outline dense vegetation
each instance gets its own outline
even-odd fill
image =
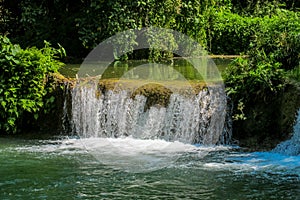
[[[50,74],[56,72],[62,64],[54,58],[63,52],[62,49],[55,49],[50,47],[49,43],[45,42],[45,46],[41,49],[33,48],[22,49],[19,45],[13,45],[7,37],[0,36],[0,47],[1,45],[0,54],[0,98],[0,130],[3,130],[7,132],[17,132],[19,127],[24,123],[29,124],[31,120],[35,120],[39,117],[40,109],[44,112],[48,112],[54,100],[54,96],[45,96],[52,91]],[[23,120],[28,120],[25,122],[21,121]],[[23,117],[27,115],[26,119]]]
[[[135,1],[115,0],[106,1],[104,0],[77,0],[73,1],[67,0],[1,0],[0,15],[0,33],[9,35],[13,42],[18,43],[23,47],[33,46],[42,47],[44,39],[54,44],[59,43],[66,48],[69,55],[80,57],[85,57],[86,53],[102,41],[120,31],[148,26],[164,27],[179,31],[192,37],[196,40],[210,52],[217,54],[237,54],[247,51],[252,40],[254,40],[256,35],[264,31],[259,28],[262,24],[267,23],[274,18],[283,16],[286,20],[292,17],[289,23],[295,23],[295,19],[292,15],[297,13],[295,10],[299,9],[300,5],[299,1],[293,0],[278,0],[270,1],[250,0],[246,1],[226,0],[169,0],[165,1],[151,0],[139,0]],[[281,23],[281,27],[287,26],[285,23]]]
[[[26,69],[32,78],[36,76],[35,70],[42,70],[37,72],[42,78],[36,81],[40,84],[46,73],[56,70],[53,58],[54,48],[44,47],[43,41],[47,40],[53,44],[59,43],[65,47],[69,56],[79,58],[83,58],[94,47],[102,41],[121,31],[151,26],[169,28],[188,35],[193,38],[212,54],[239,54],[248,55],[248,58],[237,58],[228,69],[224,77],[228,93],[234,103],[235,111],[235,119],[246,119],[248,114],[242,109],[252,106],[256,99],[275,96],[283,90],[285,86],[291,79],[299,81],[300,61],[300,1],[294,0],[271,0],[267,1],[255,0],[240,1],[236,0],[168,0],[164,1],[154,0],[138,0],[134,1],[116,0],[106,1],[101,0],[0,0],[0,34],[9,36],[14,43],[19,43],[21,47],[12,45],[6,37],[2,37],[2,45],[10,46],[8,50],[1,49],[2,57],[0,76],[8,80],[5,69],[11,72],[11,77],[15,76],[14,66],[20,66],[13,61],[8,60],[7,56],[11,56],[18,61],[22,58],[20,55],[28,54],[26,62],[32,67]],[[1,116],[2,128],[9,129],[14,126],[19,110],[34,111],[41,106],[40,99],[31,105],[23,108],[20,103],[9,102],[9,97],[3,97],[1,104],[5,111]],[[126,56],[125,59],[144,56],[151,58],[158,56],[170,56],[151,48],[150,52],[140,52]],[[23,99],[22,94],[14,91],[15,86],[8,82],[3,82],[3,89],[1,95],[8,94],[20,96],[19,99]],[[43,55],[48,59],[47,66],[32,64],[31,60],[37,56],[41,60]],[[43,86],[39,85],[36,90],[24,92],[28,96],[38,92],[38,97],[44,96],[44,92],[40,93]],[[130,49],[135,43],[133,35],[127,44]],[[13,49],[17,49],[21,53],[15,54]],[[25,49],[32,46],[36,46],[42,50],[35,48]],[[177,41],[172,41],[175,48]],[[9,112],[9,106],[14,106]]]

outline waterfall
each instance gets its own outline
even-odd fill
[[[275,148],[272,151],[276,153],[279,153],[287,155],[295,156],[300,155],[300,109],[298,110],[297,119],[293,129],[293,133],[292,137],[288,140],[281,143]]]
[[[141,139],[162,139],[168,141],[178,141],[192,144],[196,143],[201,144],[215,144],[230,140],[230,138],[223,139],[229,135],[224,132],[224,119],[226,114],[225,101],[221,86],[215,86],[201,90],[198,94],[191,97],[187,97],[178,93],[171,94],[168,105],[164,107],[160,105],[154,105],[149,108],[146,105],[147,97],[140,95],[132,96],[132,92],[127,90],[113,91],[109,90],[101,92],[95,83],[91,83],[80,86],[76,86],[72,92],[72,117],[74,132],[83,138],[95,137],[114,138],[130,136],[131,137]]]
[[[71,131],[71,126],[70,122],[72,121],[72,116],[70,116],[71,106],[70,108],[71,97],[72,97],[70,93],[71,90],[70,85],[69,83],[64,83],[62,90],[63,104],[62,114],[61,119],[61,128],[60,132],[63,134],[70,133]]]

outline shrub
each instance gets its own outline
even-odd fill
[[[257,52],[257,58],[238,58],[234,60],[231,64],[226,70],[224,75],[228,93],[234,100],[243,101],[247,102],[256,98],[266,97],[272,93],[276,93],[284,86],[285,80],[285,71],[279,67],[282,65],[273,58],[275,57],[268,57],[262,52]]]
[[[277,15],[270,16],[266,16],[262,18],[252,18],[257,21],[260,27],[256,27],[252,32],[249,49],[246,53],[250,57],[246,59],[242,58],[237,58],[227,70],[225,76],[225,80],[229,95],[236,101],[241,101],[246,102],[255,99],[255,97],[263,97],[265,98],[279,91],[285,83],[287,79],[286,75],[289,70],[293,70],[292,71],[290,76],[297,76],[297,69],[299,68],[300,58],[300,22],[298,14],[287,10],[277,10]],[[249,37],[245,42],[240,41],[242,46],[249,41]],[[244,23],[238,22],[239,26]]]
[[[215,16],[212,22],[212,31],[211,50],[214,54],[230,54],[237,55],[243,52],[245,53],[249,50],[250,44],[256,32],[258,31],[260,22],[260,18],[243,17],[237,14],[229,12],[218,12]]]
[[[234,104],[233,117],[236,120],[244,120],[248,118],[249,113],[243,111],[244,108],[249,111],[249,107],[250,109],[256,101],[260,102],[264,101],[266,102],[271,101],[272,98],[283,89],[286,83],[286,74],[285,70],[281,69],[281,63],[277,62],[273,56],[268,56],[262,51],[258,51],[256,57],[244,58],[238,58],[234,60],[231,64],[226,70],[224,76],[226,87],[227,93],[232,100],[233,104]]]
[[[22,49],[19,45],[12,44],[8,38],[0,35],[0,43],[1,47],[0,54],[0,110],[1,108],[0,117],[0,130],[4,130],[6,132],[15,132],[18,130],[18,126],[22,123],[22,116],[26,113],[31,113],[34,118],[38,119],[38,112],[48,104],[54,101],[54,97],[45,98],[46,94],[50,92],[52,88],[48,85],[47,85],[50,73],[57,72],[62,63],[56,60],[57,56],[63,54],[64,52],[63,48],[57,49],[52,48],[49,43],[45,42],[45,47],[41,49],[33,48]],[[45,113],[48,109],[44,109]]]
[[[86,12],[81,17],[77,18],[77,22],[79,37],[85,47],[89,49],[94,47],[104,40],[117,33],[123,31],[130,29],[135,29],[153,26],[163,28],[173,29],[189,36],[192,38],[205,48],[207,47],[207,41],[210,36],[210,24],[211,16],[216,12],[220,10],[228,10],[231,4],[229,0],[214,0],[210,1],[184,0],[168,0],[164,1],[154,0],[140,0],[136,1],[114,0],[109,1],[97,0],[91,0],[89,5],[82,11]],[[135,46],[134,36],[127,43],[128,46]],[[151,57],[153,52],[149,52]]]
[[[298,66],[300,62],[300,18],[297,13],[284,10],[280,10],[276,16],[269,17],[267,16],[262,19],[260,25],[260,30],[256,32],[251,47],[255,51],[249,52],[250,56],[255,56],[257,51],[264,51],[267,55],[274,54],[274,59],[282,64],[282,68],[289,70],[294,68]]]

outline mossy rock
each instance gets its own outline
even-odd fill
[[[149,109],[152,106],[161,106],[165,107],[168,105],[171,94],[173,93],[172,90],[156,83],[149,83],[140,87],[133,92],[131,96],[131,98],[135,98],[135,96],[140,95],[147,97],[146,105],[145,110]]]

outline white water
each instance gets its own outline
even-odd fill
[[[0,140],[0,154],[1,158],[0,173],[0,199],[61,199],[62,195],[66,199],[82,198],[87,199],[153,199],[166,198],[179,199],[184,198],[193,199],[299,199],[300,167],[300,156],[289,156],[273,153],[258,152],[254,153],[243,152],[239,149],[228,146],[206,146],[186,144],[178,142],[168,142],[164,140],[145,140],[130,138],[76,138],[60,138],[49,140],[32,140],[8,139]],[[88,152],[97,150],[99,161],[95,160]],[[177,156],[176,160],[172,159]]]
[[[177,161],[188,155],[190,163],[183,162],[184,167],[189,167],[189,163],[196,166],[191,160],[195,160],[195,163],[207,157],[213,152],[223,151],[227,152],[231,151],[232,147],[214,146],[216,144],[222,144],[222,140],[229,141],[228,137],[224,131],[224,121],[219,120],[226,116],[221,102],[223,100],[217,90],[203,90],[196,96],[188,98],[178,94],[172,94],[168,107],[154,106],[145,111],[146,97],[137,95],[134,99],[130,98],[131,93],[127,91],[116,92],[108,91],[104,94],[97,95],[97,88],[94,83],[79,87],[75,87],[72,93],[72,110],[73,130],[81,139],[70,140],[58,148],[63,152],[69,153],[69,148],[74,149],[78,152],[84,150],[90,153],[101,163],[116,169],[128,171],[140,172],[159,169],[170,166],[177,166],[182,167]],[[300,161],[299,155],[300,149],[300,109],[299,111],[297,121],[294,127],[294,133],[291,139],[280,144],[271,152],[239,153],[230,153],[223,162],[206,161],[201,163],[201,167],[213,169],[230,169],[240,171],[259,170],[291,170],[298,174]]]
[[[83,138],[116,138],[129,136],[139,139],[163,139],[167,141],[179,141],[185,143],[192,144],[196,143],[201,144],[215,144],[230,140],[230,136],[225,135],[224,126],[226,98],[222,93],[222,88],[214,87],[207,90],[202,90],[198,95],[188,98],[178,94],[172,94],[168,106],[164,107],[157,105],[150,108],[145,111],[146,97],[138,95],[133,99],[130,97],[131,93],[125,90],[118,92],[108,91],[97,96],[97,88],[96,84],[87,84],[87,85],[74,88],[72,92],[72,116],[74,132]]]
[[[229,149],[232,147],[218,146],[197,146],[189,144],[185,144],[180,142],[168,142],[164,140],[158,139],[153,140],[149,139],[135,139],[131,137],[127,137],[125,138],[66,138],[58,140],[43,140],[33,145],[28,145],[15,148],[19,151],[26,152],[41,153],[45,153],[49,156],[54,155],[84,155],[87,153],[91,155],[102,164],[112,168],[136,173],[139,172],[151,171],[167,167],[173,166],[177,159],[189,153],[195,154],[199,158],[203,158],[211,152],[215,152]]]
[[[130,137],[122,138],[67,138],[56,140],[42,140],[30,145],[15,147],[11,149],[23,152],[31,152],[36,155],[40,154],[42,158],[60,155],[67,156],[75,156],[80,158],[80,155],[89,155],[88,152],[101,163],[110,168],[124,171],[137,173],[142,172],[147,172],[164,168],[194,168],[212,171],[231,171],[235,173],[270,173],[270,175],[278,173],[287,174],[293,174],[300,176],[300,156],[291,156],[270,152],[257,152],[249,153],[241,152],[237,147],[217,145],[219,146],[209,146],[185,144],[180,142],[168,142],[160,139],[152,140],[147,140],[135,139]]]
[[[295,156],[299,155],[300,157],[300,108],[298,111],[297,118],[296,122],[294,126],[292,138],[288,140],[281,143],[274,149],[273,148],[273,152],[288,155]]]

